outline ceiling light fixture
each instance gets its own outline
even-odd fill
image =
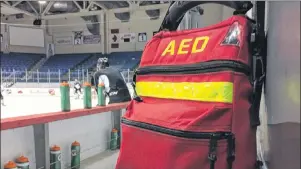
[[[39,4],[46,4],[46,1],[38,1]]]

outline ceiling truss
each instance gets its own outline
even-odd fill
[[[37,11],[32,5],[30,1],[26,1],[26,2],[34,12],[35,14],[38,15],[40,14]],[[42,9],[40,8],[40,9]],[[40,11],[41,11],[41,10]]]
[[[17,1],[19,2],[16,2],[11,6],[15,7],[23,1]],[[13,3],[13,2],[12,1],[12,3]]]
[[[64,3],[68,5],[69,5],[71,1],[73,3],[72,8],[78,8],[73,10],[77,11],[79,13],[83,12],[87,13],[88,12],[94,13],[98,11],[104,11],[102,12],[112,11],[116,12],[123,11],[133,11],[143,3],[143,1],[134,1],[130,0],[124,1],[98,1],[94,0],[88,1],[78,1],[74,0],[70,1],[48,1],[44,4],[37,3],[39,2],[37,1],[9,1],[5,0],[1,2],[1,6],[5,6],[15,10],[17,10],[24,14],[28,15],[32,17],[41,18],[47,18],[47,16],[52,15],[68,14],[69,12],[68,11],[55,13],[55,3]],[[171,1],[151,1],[146,4],[150,6],[153,5],[157,5],[163,3],[168,3]]]
[[[55,1],[50,1],[45,8],[42,13],[42,16],[45,16],[46,13],[48,13],[49,9],[53,6],[54,2]]]
[[[73,0],[73,2],[80,10],[84,9],[78,4],[78,2]],[[84,4],[85,4],[85,3],[84,2]]]
[[[8,1],[4,0],[3,2],[7,5],[10,5]]]

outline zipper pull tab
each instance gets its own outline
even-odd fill
[[[210,162],[210,169],[214,169],[215,163],[217,159],[217,139],[216,134],[212,134],[212,136],[210,140],[209,147],[209,151],[208,158]]]
[[[232,169],[232,166],[235,159],[235,139],[234,135],[232,135],[228,137],[227,140],[228,148],[227,153],[227,157],[228,169]]]
[[[143,102],[142,98],[138,96],[137,96],[132,99],[138,102]]]

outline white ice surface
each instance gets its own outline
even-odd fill
[[[61,111],[61,107],[60,98],[59,96],[35,95],[18,95],[20,96],[12,95],[8,95],[4,96],[4,102],[5,106],[1,105],[1,119],[6,118],[14,117],[31,115],[35,114],[39,114],[55,112]],[[71,96],[70,102],[71,106],[71,110],[78,109],[82,109],[83,107],[83,100],[81,99],[76,99],[72,97]],[[92,106],[96,106],[97,102],[97,100],[96,99],[92,99]]]
[[[29,94],[28,93],[18,94],[15,93],[10,95],[5,92],[3,93],[5,106],[1,105],[0,114],[1,112],[1,119],[6,118],[14,117],[31,115],[35,114],[39,114],[55,112],[61,111],[60,99],[60,95],[53,95],[55,96],[48,95],[48,89],[46,89],[47,93],[47,94],[42,93],[38,94],[37,93]],[[83,107],[83,100],[81,99],[75,99],[72,95],[71,98],[71,110],[78,109],[82,109]],[[134,92],[132,87],[131,84],[127,84],[129,90],[132,97]],[[94,108],[97,104],[97,99],[95,98],[93,99],[92,100],[92,105]],[[39,90],[38,88],[35,90]]]

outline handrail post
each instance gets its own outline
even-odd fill
[[[26,68],[25,73],[25,80],[27,84],[28,81],[28,72]]]
[[[118,132],[119,138],[117,140],[117,145],[120,145],[121,137],[122,137],[121,132],[121,125],[120,120],[122,116],[125,112],[125,109],[119,109],[121,110],[117,110],[111,111],[111,120],[112,128],[117,130]],[[117,147],[120,148],[120,146]]]
[[[39,84],[39,70],[37,68],[37,81]]]
[[[77,80],[80,81],[80,72],[78,68],[77,71]]]
[[[49,134],[49,123],[45,123],[43,124],[37,124],[33,125],[34,143],[36,144],[34,144],[36,164],[36,168],[50,169],[50,149],[49,147],[52,145],[50,145]]]
[[[0,71],[1,75],[0,73],[1,78],[1,82],[3,82],[3,72],[1,67],[1,73]]]
[[[69,80],[68,79],[69,83],[71,79],[71,73],[70,69],[68,69],[69,75],[68,74]]]
[[[85,80],[85,74],[84,76],[85,72],[84,74],[84,69],[80,69],[82,70],[82,81],[84,84]]]
[[[14,68],[13,71],[13,82],[16,83],[16,73]]]
[[[87,79],[87,83],[89,80],[89,70],[87,68],[87,78],[86,76]]]
[[[128,75],[128,84],[130,81],[130,69],[128,69],[127,73],[128,73],[127,77]]]
[[[58,70],[58,74],[59,84],[61,82],[61,78],[60,75],[61,77],[60,69]]]
[[[50,85],[50,70],[48,68],[48,82]]]

